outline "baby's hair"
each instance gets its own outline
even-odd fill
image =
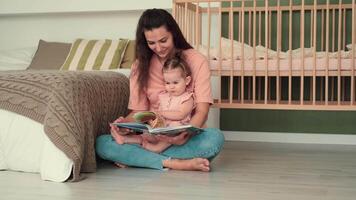
[[[166,60],[163,66],[163,67],[162,71],[165,72],[172,69],[180,68],[183,72],[183,74],[182,74],[184,77],[191,76],[191,71],[189,67],[185,61],[183,56],[182,51],[177,51],[172,57]]]

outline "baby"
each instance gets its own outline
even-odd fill
[[[193,93],[186,90],[191,81],[191,73],[190,69],[182,58],[180,51],[172,58],[167,60],[164,65],[162,70],[165,83],[165,91],[158,95],[159,99],[159,109],[156,113],[163,121],[165,126],[177,126],[189,123],[194,106]],[[144,148],[153,152],[159,153],[163,151],[168,148],[171,144],[164,141],[160,141],[153,136],[147,133],[139,135],[121,135],[116,140],[120,141],[121,144],[130,143],[141,144]]]

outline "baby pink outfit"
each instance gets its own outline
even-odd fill
[[[158,97],[159,99],[159,111],[177,111],[181,110],[183,107],[188,105],[182,104],[193,97],[193,93],[191,92],[186,92],[188,91],[185,92],[179,96],[172,96],[167,92],[160,93]],[[188,124],[191,118],[191,111],[186,117],[180,120],[170,120],[165,118],[165,125],[168,126],[177,126],[181,125]],[[194,109],[194,105],[189,108],[192,111]]]

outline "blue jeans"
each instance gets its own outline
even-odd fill
[[[224,137],[220,130],[211,128],[206,128],[199,134],[191,138],[183,145],[173,145],[161,153],[159,154],[149,151],[136,144],[117,144],[111,135],[102,135],[97,138],[96,143],[96,152],[103,159],[131,166],[158,169],[163,169],[162,161],[170,158],[179,159],[206,158],[211,160],[221,151],[224,141]]]

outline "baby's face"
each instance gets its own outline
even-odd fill
[[[165,87],[168,93],[169,93],[173,96],[178,96],[184,93],[186,89],[186,88],[190,81],[190,77],[184,77],[183,74],[182,70],[179,68],[174,68],[176,69],[172,69],[163,72],[163,75],[165,83]]]

